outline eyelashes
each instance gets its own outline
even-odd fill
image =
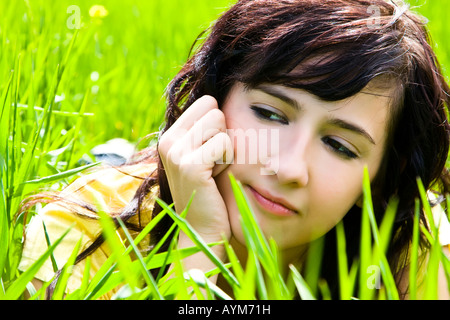
[[[277,122],[284,125],[288,125],[289,123],[288,119],[285,116],[273,111],[266,108],[261,107],[254,105],[250,106],[250,107],[258,118],[259,118],[266,121],[272,121]]]
[[[322,142],[334,153],[340,157],[346,160],[350,160],[360,158],[357,154],[335,139],[329,136],[324,136],[326,137],[321,138]],[[273,122],[278,123],[284,125],[288,125],[289,121],[287,117],[279,113],[267,108],[255,105],[251,105],[250,108],[254,113],[256,117],[264,121]]]
[[[332,138],[327,136],[322,138],[322,142],[326,144],[329,148],[331,148],[333,152],[346,159],[355,159],[359,156],[343,145],[343,144]]]

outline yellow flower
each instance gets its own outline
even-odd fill
[[[104,6],[100,5],[93,5],[89,10],[89,15],[94,18],[103,18],[107,16],[109,12],[108,12]]]

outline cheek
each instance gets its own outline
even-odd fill
[[[318,162],[322,169],[314,171],[315,179],[312,179],[312,183],[316,183],[312,187],[311,196],[314,200],[316,206],[315,209],[322,208],[322,211],[327,210],[331,212],[336,212],[336,216],[342,218],[358,201],[362,199],[363,189],[363,184],[364,168],[366,165],[369,169],[369,175],[372,180],[377,173],[381,162],[376,158],[371,161],[364,162],[356,162],[340,163],[336,162],[332,165],[328,165]]]
[[[355,204],[361,196],[362,192],[362,174],[355,174],[356,169],[348,170],[334,166],[327,170],[321,170],[311,181],[310,197],[311,201],[310,206],[311,214],[315,216],[315,211],[320,216],[325,216],[324,220],[328,219],[334,223],[339,221]]]
[[[361,193],[362,189],[362,179],[352,177],[348,175],[336,174],[335,172],[331,172],[329,175],[323,176],[320,180],[315,186],[315,190],[322,190],[322,192],[316,192],[321,197],[329,198],[335,200],[331,202],[339,201],[341,198],[342,202],[351,201],[348,199],[352,199],[356,197]]]
[[[348,189],[343,189],[343,184],[331,181],[330,182],[321,186],[322,190],[311,195],[309,201],[308,214],[303,221],[299,222],[299,228],[305,233],[296,241],[305,242],[309,242],[322,236],[328,232],[338,224],[356,203],[361,193],[359,189],[355,188],[350,193]]]

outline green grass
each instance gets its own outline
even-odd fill
[[[43,290],[35,292],[29,282],[47,257],[51,257],[55,242],[41,259],[25,273],[18,272],[17,267],[21,257],[23,224],[24,215],[15,216],[23,198],[44,188],[60,188],[70,182],[85,168],[79,160],[88,156],[91,148],[112,138],[121,137],[136,143],[144,136],[158,130],[164,111],[163,90],[186,59],[193,40],[230,4],[229,0],[204,1],[200,0],[102,1],[61,1],[30,0],[0,2],[0,141],[0,299],[20,299],[27,289],[33,298],[43,298]],[[233,185],[242,214],[244,232],[251,254],[245,267],[239,264],[231,247],[225,243],[230,263],[222,264],[184,219],[164,204],[165,210],[161,216],[170,215],[176,222],[176,226],[191,236],[197,247],[181,250],[172,250],[170,254],[152,252],[142,257],[135,247],[157,222],[157,218],[126,248],[116,238],[107,216],[101,216],[108,243],[115,252],[91,281],[86,277],[80,289],[67,297],[63,294],[71,268],[65,266],[55,291],[54,299],[95,299],[123,282],[127,283],[115,297],[123,299],[159,299],[190,298],[194,292],[205,298],[225,299],[230,298],[200,274],[193,272],[184,275],[179,259],[202,250],[215,262],[216,268],[207,274],[221,273],[230,284],[237,299],[290,299],[296,295],[309,299],[328,295],[327,287],[314,271],[320,264],[321,243],[315,243],[313,258],[308,260],[306,278],[293,266],[285,278],[279,269],[276,244],[263,238],[236,181]],[[339,270],[342,299],[398,298],[398,293],[392,283],[392,275],[387,265],[384,251],[395,206],[393,202],[381,226],[375,226],[368,195],[364,209],[361,260],[349,266],[344,254],[340,255]],[[444,14],[445,1],[430,1],[419,9],[430,18],[430,26],[436,49],[447,76],[450,61]],[[450,266],[436,245],[432,247],[426,287],[427,297],[436,297],[436,267],[440,260],[450,275]],[[359,297],[353,297],[353,287],[368,282],[366,269],[378,265],[385,288],[374,290],[363,284]],[[163,276],[154,277],[146,270],[172,263],[177,277]],[[109,13],[103,17],[91,17],[88,10],[95,4],[103,4]],[[72,28],[74,21],[73,12],[66,10],[74,4],[81,10],[81,28]],[[413,256],[411,281],[412,297],[417,293],[414,272],[418,269]],[[346,238],[338,231],[338,250],[344,251]],[[431,233],[429,237],[434,244],[435,234]],[[421,230],[417,224],[416,237]],[[79,248],[74,247],[73,258]],[[364,188],[367,196],[371,190]],[[411,2],[420,5],[423,1]]]
[[[420,0],[408,0],[412,8],[426,17],[428,21],[428,27],[430,31],[432,44],[435,51],[441,64],[447,79],[450,80],[450,44],[447,40],[448,36],[448,26],[446,23],[447,12],[445,9],[449,4],[448,0],[437,0],[432,1]]]

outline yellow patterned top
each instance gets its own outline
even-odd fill
[[[44,223],[51,243],[55,242],[68,228],[73,227],[53,253],[58,268],[62,268],[69,258],[77,242],[82,238],[82,249],[88,247],[101,233],[101,226],[97,216],[87,209],[77,205],[69,205],[72,200],[89,204],[97,203],[97,207],[113,215],[121,211],[128,205],[145,178],[154,172],[157,167],[156,163],[148,163],[116,168],[110,167],[84,175],[76,180],[62,191],[61,196],[70,202],[58,201],[45,206],[33,217],[26,230],[26,235],[22,258],[18,269],[23,271],[29,268],[48,248],[44,230]],[[90,255],[91,262],[90,275],[91,279],[109,256],[110,250],[106,244],[102,244],[99,248]],[[74,267],[67,286],[67,293],[72,292],[80,287],[83,276],[85,261],[82,261]],[[55,274],[50,257],[34,277],[45,282],[50,281]],[[151,202],[141,213],[140,223],[144,226],[150,221],[153,206]],[[145,239],[140,244],[141,248],[149,244],[149,239]],[[128,222],[138,224],[138,217],[134,216]],[[112,291],[101,298],[108,299],[115,293]],[[149,194],[149,198],[154,199],[156,188]],[[122,240],[126,237],[122,235]]]

